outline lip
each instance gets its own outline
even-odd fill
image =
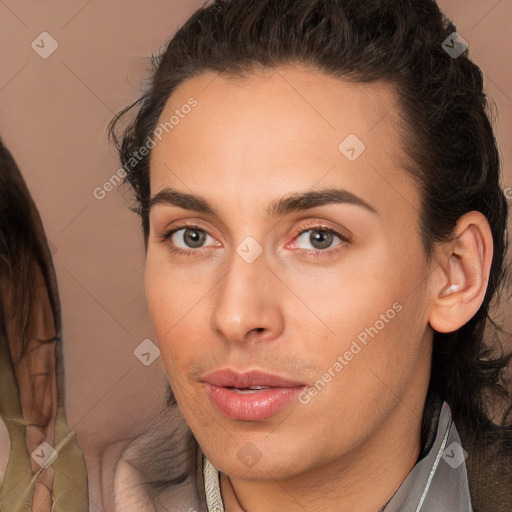
[[[215,386],[244,388],[254,386],[285,387],[292,387],[303,386],[306,384],[302,382],[293,381],[272,373],[255,370],[240,372],[227,368],[208,373],[202,376],[201,380]]]
[[[237,372],[231,369],[223,369],[204,375],[201,380],[204,384],[205,391],[213,405],[224,415],[233,420],[246,421],[260,421],[274,415],[296,399],[300,393],[306,386],[305,384],[290,380],[275,374],[255,370],[244,372]],[[246,388],[263,386],[268,388],[249,392]],[[240,392],[235,389],[247,390],[245,394]]]

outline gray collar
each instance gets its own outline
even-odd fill
[[[461,445],[460,437],[453,421],[449,404],[443,402],[439,417],[435,439],[428,452],[418,461],[381,511],[390,512],[437,512],[441,510],[445,512],[474,512],[471,503],[465,461],[467,454]],[[219,473],[203,453],[202,460],[207,512],[225,512],[220,490]]]

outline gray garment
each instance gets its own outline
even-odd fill
[[[422,459],[418,461],[381,511],[386,512],[474,512],[471,504],[465,460],[468,455],[462,447],[460,438],[452,417],[449,405],[443,402],[439,418],[435,439],[429,451]],[[202,465],[207,512],[225,512],[220,491],[219,474],[203,453],[202,458]]]

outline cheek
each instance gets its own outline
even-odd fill
[[[365,331],[377,322],[381,331],[384,323],[385,327],[395,318],[397,306],[393,307],[396,302],[402,302],[404,290],[401,282],[393,278],[393,270],[383,258],[359,261],[354,257],[331,269],[320,269],[287,275],[286,281],[293,284],[293,289],[297,296],[303,298],[303,305],[294,300],[296,306],[287,320],[293,319],[296,329],[309,331],[307,339],[313,341],[323,333],[327,346],[336,345],[337,351],[349,346],[350,341]],[[312,321],[306,321],[306,313]],[[381,314],[386,317],[381,321]]]
[[[363,391],[372,387],[375,380],[378,384],[378,375],[382,375],[392,384],[400,375],[404,378],[418,356],[427,325],[427,304],[424,283],[428,268],[421,265],[409,265],[394,254],[381,252],[379,257],[366,262],[362,261],[334,270],[329,274],[320,271],[315,274],[304,275],[295,281],[295,289],[298,296],[307,298],[306,303],[322,322],[305,322],[303,312],[298,310],[287,318],[293,318],[294,330],[305,343],[308,356],[313,359],[319,371],[328,371],[341,355],[343,368],[350,366],[357,373],[339,371],[336,375],[347,374],[336,381],[341,385],[345,378],[353,380],[352,385]]]
[[[200,293],[193,281],[181,279],[182,272],[173,272],[149,253],[146,261],[144,281],[147,305],[165,368],[169,370],[180,365],[180,360],[187,357],[187,347],[192,347],[191,343],[185,343],[192,333],[187,337],[182,337],[191,318],[197,318]]]
[[[403,396],[421,361],[429,359],[425,356],[425,335],[427,328],[427,302],[425,290],[417,268],[402,267],[402,272],[393,272],[393,266],[388,265],[385,272],[369,272],[365,275],[348,276],[344,283],[352,289],[346,294],[332,293],[326,321],[335,334],[331,335],[324,351],[317,353],[317,361],[321,363],[323,374],[317,376],[322,380],[330,380],[329,371],[336,375],[323,397],[325,407],[329,407],[329,403],[343,404],[340,415],[349,408],[354,411],[362,411],[358,418],[362,419],[364,410],[378,410],[398,396]]]
[[[189,385],[189,373],[192,368],[196,368],[198,363],[203,363],[212,349],[208,342],[212,336],[208,334],[211,314],[209,296],[215,283],[211,272],[206,268],[199,270],[194,264],[184,267],[172,266],[160,252],[148,250],[146,260],[144,280],[147,305],[156,336],[156,342],[160,350],[163,364],[170,383],[179,402],[183,403],[181,390]]]

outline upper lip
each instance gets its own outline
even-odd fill
[[[254,370],[243,372],[238,372],[232,369],[221,369],[203,375],[201,380],[215,386],[241,388],[246,388],[256,386],[281,387],[295,387],[302,386],[305,384],[295,381],[293,381],[272,373],[262,371]]]

